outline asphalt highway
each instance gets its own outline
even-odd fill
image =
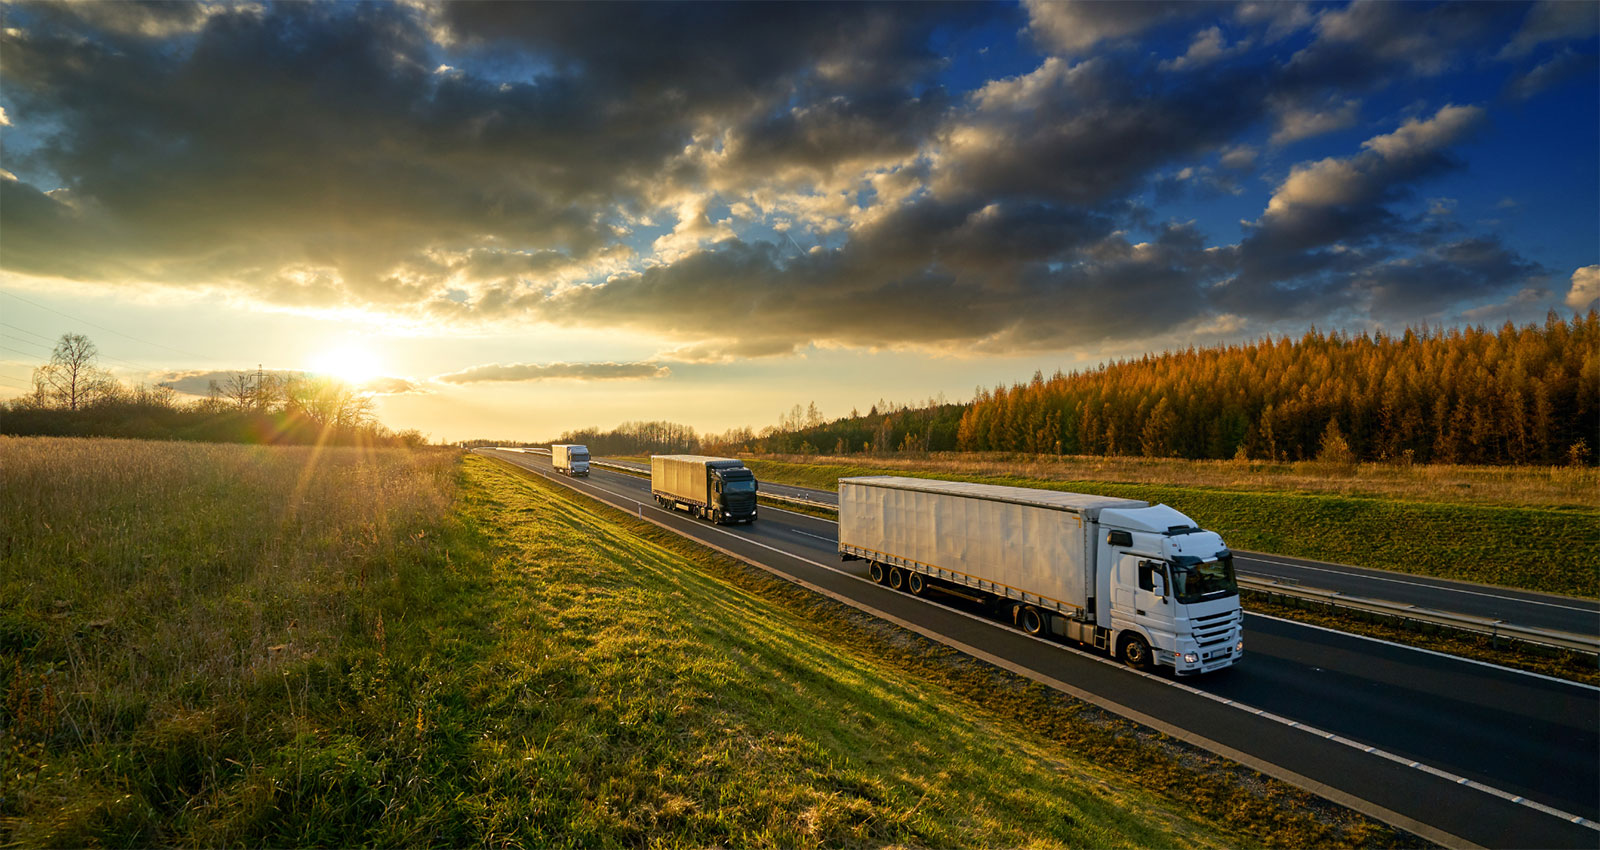
[[[654,506],[645,478],[599,469],[588,478],[573,478],[553,472],[546,457],[518,452],[481,450],[722,550],[940,641],[1450,846],[1520,847],[1600,847],[1600,729],[1600,690],[1257,615],[1246,615],[1246,654],[1237,667],[1209,677],[1177,679],[1131,671],[1098,654],[1026,636],[958,597],[915,598],[866,581],[859,563],[838,561],[833,522],[764,507],[755,524],[722,528]]]
[[[1501,620],[1519,626],[1563,631],[1592,637],[1600,635],[1600,600],[1583,599],[1462,582],[1271,554],[1236,550],[1236,568],[1241,576],[1283,581],[1300,586],[1333,591],[1360,597],[1414,605],[1435,610]],[[761,492],[812,500],[837,507],[836,492],[761,481]],[[649,472],[648,465],[610,459],[604,461]]]

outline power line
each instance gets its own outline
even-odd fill
[[[204,355],[136,337],[121,332],[45,306],[8,292],[0,291],[0,295],[4,295],[35,307],[119,336],[138,342],[204,360],[211,359]]]
[[[13,338],[13,341],[26,344],[37,345],[42,348],[47,347],[53,352],[56,340],[28,330],[0,321],[1,326],[36,337],[46,341],[42,343],[38,343],[31,340]],[[145,364],[97,353],[99,359],[110,360],[150,372],[170,372],[175,370],[167,369],[159,369]]]

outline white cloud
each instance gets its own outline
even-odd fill
[[[1220,164],[1227,168],[1235,170],[1247,170],[1254,166],[1259,152],[1254,147],[1244,144],[1238,144],[1222,150],[1219,158]]]
[[[605,362],[583,363],[552,362],[541,364],[535,363],[485,364],[438,376],[434,380],[445,383],[460,384],[481,382],[563,380],[589,381],[664,378],[672,374],[669,368],[657,363],[641,362],[627,363]]]
[[[1341,102],[1331,102],[1319,108],[1296,105],[1283,108],[1277,115],[1278,124],[1270,139],[1273,145],[1282,145],[1350,127],[1357,122],[1361,103],[1360,99],[1347,99]]]
[[[1543,0],[1529,10],[1520,29],[1499,53],[1500,58],[1512,58],[1525,55],[1539,45],[1551,41],[1577,40],[1593,37],[1600,28],[1600,5],[1584,0]]]
[[[1386,159],[1395,160],[1436,150],[1452,142],[1482,119],[1485,111],[1480,107],[1447,105],[1439,110],[1433,118],[1425,120],[1409,119],[1393,133],[1375,137],[1363,143],[1363,147],[1375,151]]]
[[[1147,2],[1065,2],[1061,0],[1023,0],[1030,19],[1029,28],[1040,41],[1064,54],[1082,53],[1102,41],[1123,39],[1135,35],[1159,24],[1202,13],[1208,9],[1207,4],[1195,2],[1177,3]]]
[[[1574,310],[1582,310],[1595,304],[1600,298],[1600,265],[1589,265],[1575,270],[1571,277],[1571,287],[1565,299],[1566,304]]]
[[[1227,46],[1220,27],[1213,26],[1196,34],[1184,55],[1179,57],[1161,62],[1158,67],[1162,70],[1183,71],[1203,66],[1225,57],[1237,54],[1248,48],[1250,43],[1248,39],[1238,42],[1231,47]]]
[[[1266,213],[1268,217],[1289,215],[1298,208],[1323,207],[1354,203],[1371,198],[1381,190],[1397,172],[1405,171],[1410,163],[1437,152],[1459,138],[1482,119],[1483,109],[1474,106],[1460,107],[1451,105],[1442,108],[1428,120],[1410,119],[1393,133],[1376,136],[1362,143],[1364,153],[1344,158],[1329,157],[1311,164],[1296,165],[1269,201]]]
[[[1266,35],[1267,41],[1274,42],[1311,25],[1315,19],[1304,2],[1274,2],[1249,2],[1241,4],[1235,11],[1235,19],[1242,23],[1253,25],[1265,23],[1269,26]]]

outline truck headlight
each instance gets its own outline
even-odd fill
[[[1236,653],[1242,653],[1244,649],[1244,642],[1242,638],[1236,643],[1235,650]]]
[[[1190,652],[1183,655],[1183,660],[1190,665],[1198,662],[1199,658],[1197,653]]]

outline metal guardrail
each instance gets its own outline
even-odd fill
[[[1600,655],[1600,638],[1560,631],[1519,626],[1499,620],[1434,610],[1409,604],[1363,598],[1338,592],[1299,586],[1274,580],[1240,577],[1237,582],[1244,589],[1310,601],[1334,607],[1356,610],[1441,626],[1549,647]]]

